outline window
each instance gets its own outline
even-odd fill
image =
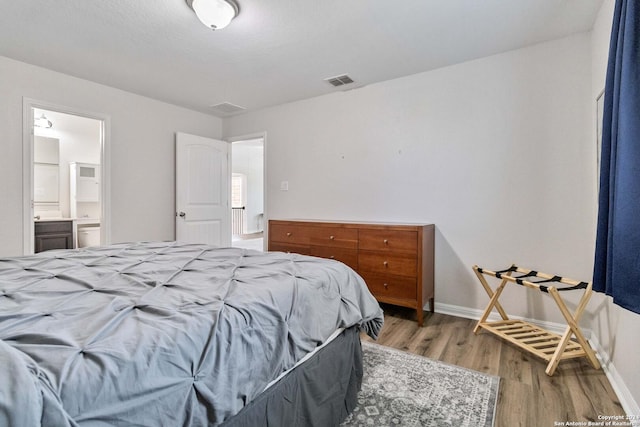
[[[231,194],[231,198],[232,208],[239,208],[245,206],[246,196],[246,175],[237,173],[232,173]]]

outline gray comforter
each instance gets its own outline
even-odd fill
[[[32,256],[0,260],[0,425],[31,426],[195,426],[216,425],[233,415],[265,389],[267,384],[328,338],[337,328],[359,325],[374,338],[382,325],[382,311],[358,275],[340,262],[292,254],[255,252],[241,249],[167,243],[139,243],[70,251],[52,251]]]

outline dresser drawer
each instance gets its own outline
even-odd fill
[[[341,228],[337,227],[309,227],[310,245],[338,247],[353,249],[357,249],[358,245],[358,230],[354,229]]]
[[[270,240],[279,242],[308,245],[310,241],[310,228],[298,225],[278,224],[271,224],[269,230]]]
[[[416,252],[418,248],[418,233],[414,231],[382,230],[368,230],[364,229],[359,231],[359,249],[364,250],[389,251],[395,251]]]
[[[415,257],[408,257],[398,256],[382,253],[368,253],[359,252],[358,263],[360,271],[366,271],[381,274],[389,274],[410,277],[416,277],[417,273],[417,261]]]
[[[358,254],[356,249],[347,249],[334,247],[320,246],[310,246],[310,255],[330,259],[334,259],[343,263],[355,270],[357,270],[358,266]]]
[[[276,242],[269,242],[268,250],[271,251],[283,252],[292,253],[296,253],[304,255],[311,255],[309,246],[300,245]]]
[[[393,298],[413,300],[417,300],[417,294],[416,279],[412,278],[403,277],[387,276],[368,273],[363,273],[363,278],[373,295],[379,298],[387,297],[388,298]]]

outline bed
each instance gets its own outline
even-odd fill
[[[301,255],[169,242],[123,244],[76,250],[49,251],[32,256],[0,259],[0,424],[27,426],[181,426],[336,425],[353,409],[362,374],[359,329],[375,338],[383,324],[382,311],[358,275],[340,262]]]

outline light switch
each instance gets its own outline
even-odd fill
[[[288,191],[288,181],[281,181],[280,186],[280,190],[283,191]]]

